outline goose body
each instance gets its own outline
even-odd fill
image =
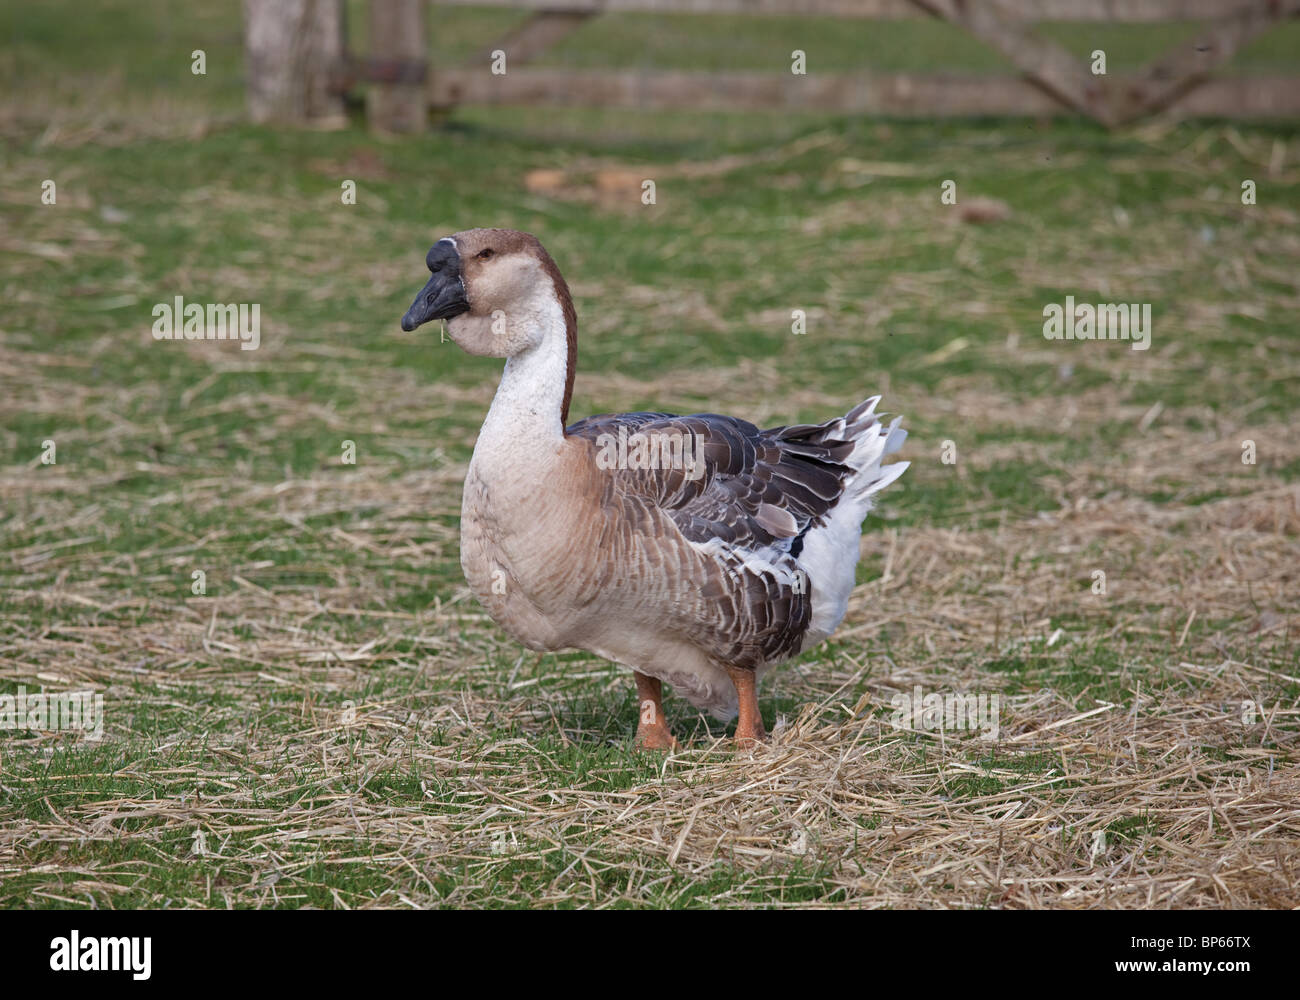
[[[627,413],[589,417],[566,426],[576,360],[576,317],[566,283],[535,237],[508,230],[481,229],[458,233],[435,244],[426,261],[433,275],[402,321],[407,330],[433,318],[448,319],[448,334],[467,352],[509,359],[468,467],[462,510],[461,562],[470,588],[501,628],[534,650],[584,649],[633,669],[641,699],[640,741],[654,747],[674,744],[661,715],[660,682],[666,682],[695,706],[725,720],[740,714],[738,741],[764,737],[755,690],[763,671],[824,640],[842,620],[854,581],[861,527],[875,495],[903,472],[908,462],[882,463],[906,438],[897,417],[886,427],[875,414],[878,396],[825,423],[761,429],[743,420],[714,414]]]

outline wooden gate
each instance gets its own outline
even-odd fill
[[[427,107],[450,108],[460,104],[541,105],[706,110],[813,110],[876,115],[1041,115],[1073,111],[1112,127],[1170,108],[1185,114],[1221,117],[1300,117],[1300,80],[1296,77],[1227,77],[1214,75],[1246,43],[1283,20],[1300,16],[1300,0],[434,0],[444,6],[490,6],[531,10],[531,17],[505,37],[456,66],[429,66],[425,41],[428,0],[369,0],[371,56],[363,60],[340,55],[334,75],[338,90],[365,79],[372,123],[379,128],[404,131],[422,128]],[[618,12],[822,16],[861,19],[936,18],[955,25],[999,52],[1018,71],[1012,76],[964,76],[947,73],[833,73],[582,70],[536,68],[530,61],[595,16]],[[1193,42],[1178,46],[1135,74],[1094,75],[1087,64],[1033,30],[1032,21],[1136,23],[1208,20],[1209,25]],[[246,9],[276,3],[313,9],[342,0],[245,0]]]

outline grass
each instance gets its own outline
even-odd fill
[[[1111,135],[1077,121],[902,122],[843,118],[463,110],[426,137],[372,138],[360,124],[338,132],[276,132],[242,124],[238,4],[0,4],[0,84],[0,693],[93,689],[105,697],[105,739],[22,730],[0,733],[0,906],[226,906],[801,907],[1276,907],[1300,905],[1296,752],[1300,659],[1296,641],[1300,447],[1296,439],[1300,139],[1294,126],[1158,121]],[[765,679],[761,706],[777,737],[754,754],[732,752],[725,728],[669,695],[667,711],[684,751],[666,759],[631,747],[637,709],[627,673],[585,653],[530,654],[502,634],[468,595],[458,565],[459,484],[498,372],[429,332],[397,329],[433,237],[493,223],[537,232],[572,282],[581,319],[575,415],[634,408],[731,412],[764,425],[825,418],[877,390],[908,423],[910,469],[867,524],[857,585],[840,633]],[[756,67],[787,55],[793,30],[828,68],[852,69],[863,33],[902,70],[908,53],[978,72],[989,57],[925,22],[848,30],[836,22],[610,17],[593,22],[549,56],[560,63]],[[1043,305],[1065,298],[1152,303],[1153,346],[1049,342],[1041,336]],[[262,348],[152,340],[152,305],[173,299],[261,304]],[[999,736],[893,727],[891,700],[914,691],[998,695]],[[502,29],[514,14],[457,9],[438,24],[434,56]],[[1104,34],[1117,64],[1137,63],[1189,29]],[[1295,71],[1279,32],[1241,54],[1232,72]],[[983,225],[962,220],[974,198],[1004,202],[1006,217]],[[1048,29],[1085,51],[1093,35],[1058,25]],[[208,50],[208,76],[188,73],[192,48]],[[639,177],[656,179],[657,205],[640,205]],[[1258,182],[1258,205],[1239,203],[1245,178]],[[959,205],[940,204],[940,182],[952,178]],[[342,180],[357,181],[357,205],[340,203]],[[57,204],[40,204],[42,180],[57,181]],[[807,312],[807,335],[790,334],[793,309]],[[635,192],[600,181],[634,175]]]

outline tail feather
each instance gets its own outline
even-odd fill
[[[904,461],[883,464],[884,459],[900,450],[907,436],[897,416],[885,427],[874,412],[881,397],[877,396],[864,401],[842,418],[822,426],[826,438],[849,441],[854,446],[844,461],[855,471],[853,477],[847,482],[839,500],[831,509],[825,524],[809,532],[798,560],[812,582],[813,605],[810,626],[802,645],[805,650],[834,631],[844,616],[854,581],[854,568],[858,560],[862,524],[872,507],[875,495],[900,477],[911,463]]]
[[[901,418],[896,416],[887,427],[883,426],[875,410],[882,397],[878,395],[865,400],[844,416],[819,424],[793,425],[778,429],[783,448],[788,453],[823,459],[828,458],[848,465],[856,472],[844,487],[842,495],[856,500],[878,492],[896,480],[910,465],[905,461],[884,466],[881,460],[901,449],[908,432],[899,426]]]
[[[866,497],[879,492],[898,479],[909,466],[910,462],[895,462],[888,465],[882,464],[884,458],[899,451],[907,438],[907,431],[899,426],[902,417],[896,416],[886,429],[876,423],[864,428],[849,462],[858,471],[845,492],[856,498]]]

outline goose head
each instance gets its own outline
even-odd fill
[[[512,230],[488,228],[462,231],[438,240],[426,255],[426,264],[432,275],[401,320],[403,330],[410,331],[431,320],[447,319],[447,332],[462,349],[475,356],[514,357],[540,345],[549,335],[564,338],[574,325],[572,301],[564,281],[551,258],[534,235]]]

